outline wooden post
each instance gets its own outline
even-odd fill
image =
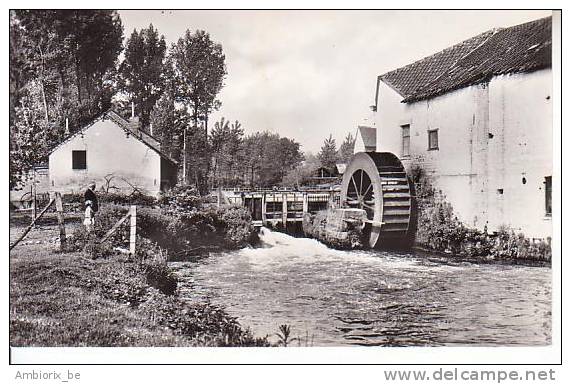
[[[307,192],[303,192],[303,214],[308,213],[308,194]]]
[[[136,205],[132,205],[130,208],[130,240],[129,244],[130,244],[129,250],[130,254],[135,254],[136,246]]]
[[[128,212],[127,214],[116,223],[115,224],[103,237],[99,242],[99,243],[103,243],[105,241],[114,233],[115,233],[118,228],[130,217],[131,213],[132,212]]]
[[[65,225],[63,209],[63,204],[61,195],[59,192],[55,192],[55,196],[56,212],[60,234],[60,251],[65,249],[66,238]]]
[[[288,210],[287,201],[287,193],[282,193],[282,223],[285,230],[287,223]]]
[[[266,194],[264,191],[262,194],[261,210],[262,214],[262,225],[266,225]]]
[[[34,175],[34,179],[33,183],[30,187],[30,191],[32,204],[32,221],[36,219],[37,215],[36,193],[35,188],[35,173]]]

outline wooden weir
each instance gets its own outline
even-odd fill
[[[331,206],[336,208],[339,204],[339,200],[340,192],[333,190],[313,190],[303,191],[283,190],[279,191],[269,190],[265,190],[256,191],[235,189],[223,191],[226,201],[230,203],[244,206],[250,210],[253,220],[255,226],[261,226],[269,224],[280,224],[285,227],[289,223],[302,222],[304,214],[311,213],[326,209]]]

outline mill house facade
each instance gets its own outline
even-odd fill
[[[385,151],[397,154],[408,169],[416,164],[424,169],[437,189],[441,190],[461,220],[469,226],[494,231],[504,224],[532,238],[546,238],[552,235],[551,213],[553,147],[552,88],[551,50],[552,46],[552,18],[548,17],[512,27],[488,31],[406,66],[378,76],[374,109],[375,136],[369,129],[360,129],[359,133],[362,150]],[[376,140],[376,145],[372,146],[371,139]]]

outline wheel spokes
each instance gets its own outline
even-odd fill
[[[371,189],[372,187],[372,183],[370,183],[365,192],[365,193],[362,194],[363,197],[366,197],[368,193]]]
[[[357,197],[360,197],[359,191],[360,192],[357,187],[357,185],[354,178],[354,174],[352,177],[351,175],[351,180],[355,189],[355,193],[357,194]]]

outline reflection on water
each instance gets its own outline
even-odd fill
[[[341,251],[333,250],[312,239],[294,238],[284,234],[261,229],[262,247],[214,255],[197,263],[171,263],[184,282],[180,293],[192,300],[195,292],[210,297],[213,302],[222,305],[244,325],[250,327],[256,335],[275,335],[280,324],[290,324],[293,336],[301,337],[303,345],[325,346],[342,345],[393,345],[398,346],[421,345],[545,345],[551,343],[551,268],[446,262],[390,252]]]

